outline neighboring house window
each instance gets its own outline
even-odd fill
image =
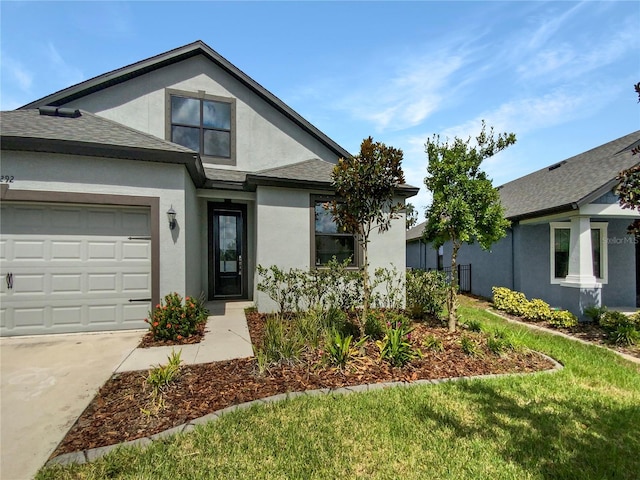
[[[570,222],[553,222],[551,225],[551,261],[552,283],[560,283],[568,274],[569,269],[571,226]],[[592,256],[593,274],[601,283],[607,283],[607,245],[606,241],[607,235],[607,223],[595,223],[591,222],[591,229]]]
[[[437,270],[442,271],[444,268],[444,255],[443,246],[440,246],[437,251]]]
[[[192,96],[187,92],[179,92],[169,90],[169,122],[168,140],[199,152],[205,162],[208,160],[212,163],[234,164],[234,131],[235,107],[234,100],[206,95],[202,92],[196,96]]]
[[[312,207],[313,209],[315,240],[312,246],[312,256],[315,266],[324,266],[334,257],[340,262],[350,259],[349,265],[354,267],[358,265],[358,260],[357,241],[354,235],[347,233],[342,230],[334,219],[329,209],[329,200],[325,199],[314,199]]]

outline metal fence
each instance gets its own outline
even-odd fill
[[[471,277],[471,264],[465,265],[457,264],[458,277],[459,291],[462,293],[470,293],[472,288]],[[451,280],[451,267],[444,267],[443,270],[449,283]]]

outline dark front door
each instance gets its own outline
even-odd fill
[[[245,205],[223,204],[209,204],[209,299],[246,298],[246,270],[245,249],[246,230],[245,226],[246,210]]]

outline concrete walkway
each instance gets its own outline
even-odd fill
[[[136,348],[145,332],[141,330],[120,332],[0,338],[1,363],[0,428],[0,480],[24,480],[32,478],[43,465],[65,435],[94,397],[100,387],[116,372],[143,370],[165,363],[172,350],[182,350],[181,358],[185,364],[204,363],[252,356],[253,352],[244,312],[250,302],[211,302],[206,305],[210,312],[204,340],[199,344],[174,347]]]
[[[117,368],[116,372],[144,370],[166,363],[172,351],[181,351],[181,358],[184,364],[197,364],[241,358],[252,357],[253,353],[249,332],[244,312],[245,307],[252,305],[251,302],[210,302],[206,305],[210,313],[207,323],[206,334],[202,342],[197,344],[171,347],[136,348],[130,354]]]

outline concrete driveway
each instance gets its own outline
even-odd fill
[[[56,335],[4,338],[0,338],[0,477],[4,480],[23,480],[32,478],[43,465],[71,426],[90,402],[99,388],[138,344],[144,331],[90,334]]]

